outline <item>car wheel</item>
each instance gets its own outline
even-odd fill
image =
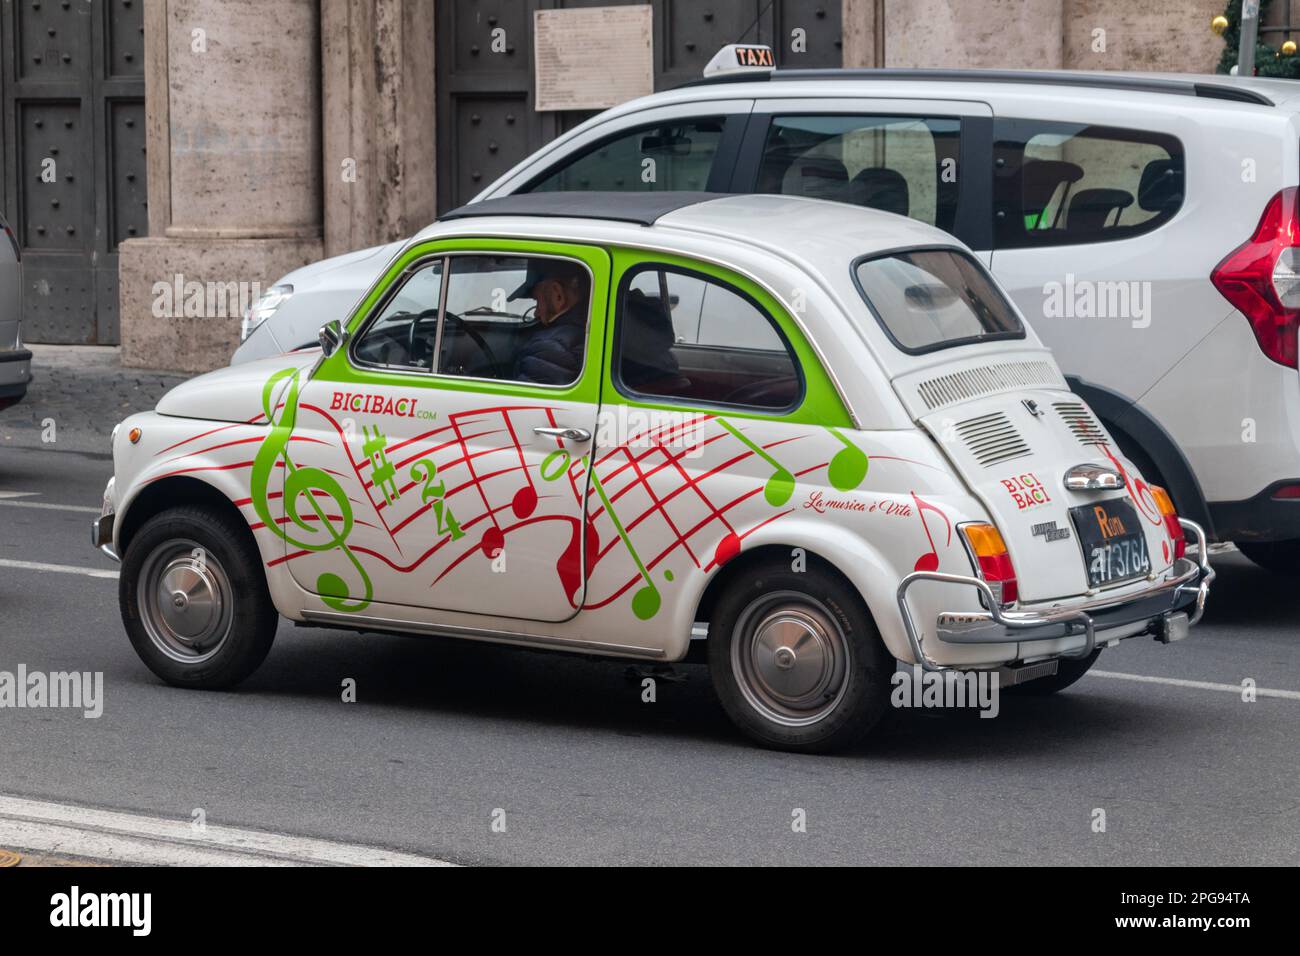
[[[1075,660],[1064,658],[1059,658],[1057,673],[1049,677],[1041,678],[1006,688],[1005,693],[1026,696],[1044,696],[1056,693],[1072,685],[1088,671],[1099,657],[1102,649],[1098,648],[1085,658]]]
[[[1300,539],[1270,542],[1235,542],[1236,546],[1246,557],[1259,566],[1276,573],[1293,575],[1300,571]]]
[[[131,643],[145,664],[162,680],[177,686],[211,689],[231,687],[249,676],[267,656],[276,632],[278,616],[268,592],[260,556],[246,527],[209,508],[181,507],[163,512],[148,520],[131,541],[124,555],[119,583],[120,612]]]
[[[780,563],[754,568],[718,600],[709,626],[708,653],[711,676],[720,701],[733,722],[756,742],[773,748],[804,752],[828,752],[852,745],[880,720],[888,705],[894,659],[886,649],[863,602],[855,590],[834,572],[812,567],[797,573]]]

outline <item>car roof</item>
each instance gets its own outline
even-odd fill
[[[921,246],[964,247],[950,234],[914,219],[866,207],[799,196],[760,194],[722,194],[702,192],[556,192],[519,194],[484,200],[453,210],[416,236],[413,242],[473,233],[512,235],[533,231],[548,239],[640,244],[648,228],[671,246],[671,232],[682,230],[705,234],[719,241],[814,264],[840,262],[891,249]],[[613,223],[624,224],[622,229],[608,227]]]
[[[555,192],[544,192],[515,194],[468,204],[440,215],[440,221],[493,216],[530,216],[593,219],[624,222],[650,226],[663,216],[683,207],[719,198],[725,194],[687,191],[674,192],[666,191],[643,192],[592,191]]]
[[[1198,74],[1108,71],[875,68],[777,69],[766,74],[751,72],[719,75],[687,82],[676,89],[683,89],[744,83],[749,84],[809,83],[819,81],[920,81],[957,84],[982,83],[1085,87],[1147,93],[1173,94],[1272,105],[1300,94],[1300,84],[1283,78],[1239,77],[1222,74]]]

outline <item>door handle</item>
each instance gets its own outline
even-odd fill
[[[582,428],[570,427],[552,427],[538,426],[533,429],[536,434],[576,442],[587,442],[591,440],[591,432]]]

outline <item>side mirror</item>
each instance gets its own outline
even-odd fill
[[[318,338],[324,356],[329,357],[340,347],[346,343],[348,337],[339,320],[331,320],[319,329]]]

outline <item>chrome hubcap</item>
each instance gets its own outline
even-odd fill
[[[836,708],[847,688],[848,644],[834,616],[819,602],[800,592],[777,592],[755,600],[740,615],[731,647],[732,666],[741,690],[749,704],[769,719],[787,726],[804,726],[822,719]]]
[[[223,567],[193,541],[176,540],[162,544],[146,559],[138,585],[139,604],[143,623],[153,643],[171,658],[187,663],[199,663],[212,657],[224,643],[231,631],[233,612],[233,592]]]

